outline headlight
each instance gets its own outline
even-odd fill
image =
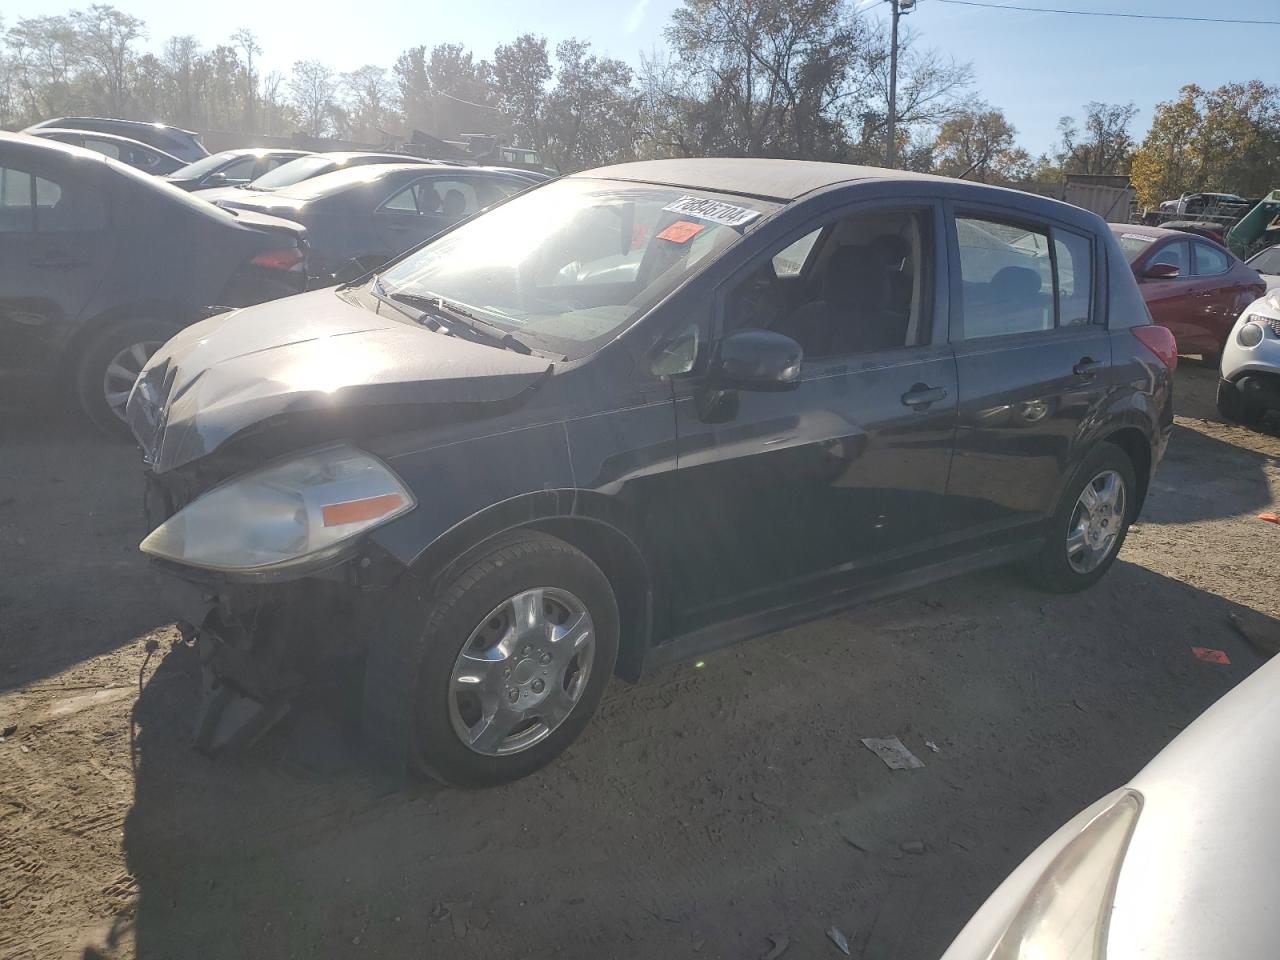
[[[1097,960],[1106,956],[1106,942],[1110,915],[1120,868],[1143,803],[1139,793],[1124,789],[1111,804],[1100,812],[1058,853],[1035,884],[990,954],[990,960]]]
[[[1237,340],[1240,345],[1244,347],[1254,347],[1262,341],[1264,334],[1264,330],[1262,326],[1251,317],[1249,321],[1242,325],[1237,335]]]
[[[231,572],[269,572],[335,556],[351,539],[412,509],[417,501],[385,464],[371,455],[347,446],[337,446],[262,468],[229,481],[204,494],[154,530],[139,546],[148,555],[192,566]]]

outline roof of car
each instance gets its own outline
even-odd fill
[[[197,136],[194,132],[178,126],[157,122],[133,120],[119,118],[84,116],[64,116],[43,121],[33,126],[40,127],[45,127],[50,125],[68,121],[73,122],[92,121],[124,124],[133,126],[175,130],[193,136]]]
[[[348,166],[273,190],[272,196],[302,200],[312,200],[333,192],[394,177],[398,174],[409,172],[420,176],[436,174],[447,176],[455,176],[463,172],[473,175],[488,176],[511,176],[477,167],[460,168],[450,166],[416,163],[391,163]]]
[[[434,161],[423,158],[417,158],[410,155],[379,151],[321,151],[310,155],[333,160],[337,162],[346,162],[352,159],[367,158],[385,158],[390,162],[396,162],[417,165],[435,163]]]
[[[34,127],[31,135],[41,139],[50,139],[47,134],[69,134],[128,145],[132,147],[139,147],[150,152],[174,159],[181,163],[179,159],[154,146],[131,138],[116,134],[75,128],[40,127],[37,131]]]
[[[1175,230],[1136,224],[1109,223],[1108,225],[1114,233],[1119,234],[1124,233],[1155,238],[1160,238],[1174,236],[1184,236],[1186,234]]]
[[[775,200],[790,201],[821,188],[852,181],[874,179],[941,181],[955,183],[952,179],[892,169],[840,163],[763,158],[682,158],[625,163],[586,170],[573,176],[657,183],[688,188],[734,193]]]

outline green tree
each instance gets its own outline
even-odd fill
[[[932,150],[936,172],[943,175],[989,183],[1006,184],[1024,179],[1031,165],[1030,156],[1015,144],[1016,131],[1001,111],[985,103],[976,102],[956,112],[942,124]]]
[[[1066,116],[1059,119],[1058,128],[1061,140],[1060,165],[1064,173],[1097,174],[1119,174],[1127,171],[1135,145],[1129,129],[1138,112],[1135,104],[1109,104],[1092,101],[1084,106],[1084,123],[1080,126],[1073,117]]]
[[[543,116],[547,97],[546,85],[552,75],[545,38],[524,33],[511,43],[499,46],[495,51],[492,67],[493,83],[496,105],[505,115],[515,138],[522,145],[538,149],[544,146]]]
[[[598,57],[589,53],[590,43],[569,39],[558,44],[555,51],[557,63],[555,87],[549,93],[545,111],[547,158],[563,172],[633,157],[640,100],[632,82],[632,71],[624,62],[615,59]]]

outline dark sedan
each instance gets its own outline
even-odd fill
[[[1226,248],[1206,238],[1174,230],[1127,224],[1112,224],[1112,230],[1128,260],[1153,319],[1173,332],[1180,353],[1199,354],[1215,364],[1242,309],[1267,291],[1257,271],[1241,261]]]
[[[32,133],[43,128],[72,129],[107,133],[132,139],[149,145],[174,156],[186,163],[190,163],[209,155],[195,132],[161,123],[96,117],[60,117],[47,120],[27,128],[23,132]]]
[[[835,163],[709,158],[624,164],[562,178],[517,195],[405,255],[370,279],[215,318],[175,336],[148,364],[127,406],[144,454],[152,530],[141,549],[198,590],[184,591],[209,694],[196,742],[209,751],[259,735],[299,691],[298,677],[328,658],[362,674],[364,734],[386,758],[456,784],[492,784],[528,774],[557,755],[582,731],[609,681],[892,591],[992,564],[1018,562],[1048,590],[1081,591],[1107,574],[1143,501],[1172,429],[1173,336],[1152,323],[1117,244],[1099,217],[1061,202],[973,183]],[[413,215],[442,182],[421,180]],[[858,669],[855,655],[823,668]]]
[[[300,291],[305,283],[305,235],[301,227],[272,217],[224,211],[101,154],[26,135],[0,134],[0,385],[17,392],[70,388],[92,420],[109,429],[121,430],[124,405],[135,376],[152,351],[182,327],[208,315],[209,306],[242,306]]]
[[[440,165],[437,161],[417,158],[402,154],[371,152],[326,152],[306,155],[280,165],[249,183],[234,187],[206,188],[199,191],[200,198],[214,203],[224,199],[244,198],[243,190],[269,193],[329,173],[344,169],[372,164],[399,163],[410,163]]]
[[[222,207],[254,210],[296,221],[307,227],[310,246],[309,268],[317,286],[334,281],[336,271],[349,266],[358,273],[375,268],[474,213],[535,184],[533,179],[520,173],[491,171],[484,168],[405,163],[369,165],[330,173],[270,192],[241,191],[217,201]]]
[[[166,178],[172,185],[188,191],[245,184],[264,175],[282,165],[307,155],[307,151],[259,148],[246,148],[224,151],[210,155],[178,169]]]
[[[167,175],[184,166],[186,162],[141,142],[110,134],[59,128],[39,128],[31,131],[31,135],[38,137],[85,148],[120,161],[135,168],[154,175]]]

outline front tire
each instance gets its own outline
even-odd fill
[[[499,537],[459,562],[434,588],[406,586],[386,631],[371,647],[366,672],[363,714],[365,737],[372,749],[399,769],[409,768],[449,784],[470,787],[495,785],[524,777],[557,758],[587,726],[613,671],[618,649],[619,623],[615,598],[607,578],[587,556],[562,540],[535,531]]]
[[[1219,413],[1228,421],[1237,424],[1251,426],[1257,425],[1265,416],[1265,409],[1243,394],[1230,382],[1220,379],[1217,386],[1216,403]]]
[[[1086,589],[1103,577],[1118,555],[1134,516],[1137,488],[1133,466],[1127,454],[1114,444],[1103,442],[1088,454],[1067,485],[1051,520],[1044,545],[1031,570],[1034,580],[1048,591],[1066,593]]]
[[[135,378],[152,354],[177,332],[173,326],[154,320],[133,320],[111,326],[91,340],[82,352],[76,365],[75,378],[76,397],[83,412],[100,429],[124,439],[131,435],[124,417],[124,406]]]

